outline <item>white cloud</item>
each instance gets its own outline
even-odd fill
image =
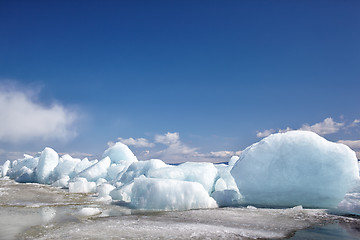
[[[228,159],[232,157],[233,156],[239,156],[241,153],[241,151],[219,151],[215,152],[210,152],[209,158],[210,157],[221,158],[225,158]]]
[[[164,144],[169,146],[173,144],[179,143],[180,141],[179,133],[177,132],[171,133],[169,132],[164,135],[156,135],[155,138],[155,142]]]
[[[155,138],[155,142],[163,144],[167,146],[166,148],[157,152],[155,152],[152,154],[166,161],[173,162],[196,161],[196,158],[198,158],[200,154],[197,152],[197,148],[192,148],[188,146],[180,141],[180,137],[178,132],[172,133],[169,132],[164,135],[156,135]]]
[[[140,147],[147,147],[151,148],[155,146],[155,144],[148,141],[147,139],[143,138],[131,138],[126,139],[119,137],[118,140],[119,141],[129,146]]]
[[[356,119],[347,127],[355,127],[359,125],[360,121],[360,119]]]
[[[7,89],[1,86],[0,87],[0,111],[1,115],[0,120],[0,141],[16,143],[20,142],[38,140],[67,140],[76,136],[76,132],[72,129],[74,123],[77,118],[77,114],[70,110],[59,104],[54,104],[48,107],[41,104],[35,101],[36,93],[29,91],[26,92],[13,89]]]
[[[350,147],[351,149],[356,150],[360,150],[360,140],[339,140],[338,143],[342,143]]]
[[[205,153],[198,152],[198,148],[191,147],[184,143],[180,139],[180,134],[177,132],[172,133],[168,132],[168,133],[161,135],[159,134],[154,136],[154,142],[150,142],[148,139],[142,138],[135,139],[133,138],[124,139],[122,138],[118,138],[121,142],[127,145],[136,147],[140,147],[147,148],[145,147],[153,148],[150,150],[148,149],[139,151],[135,151],[138,158],[144,160],[155,158],[161,159],[169,163],[177,163],[189,161],[193,161],[222,162],[227,161],[234,155],[239,155],[242,151],[221,151]],[[114,142],[109,142],[110,147]]]
[[[317,123],[313,125],[303,124],[301,128],[297,130],[311,131],[323,136],[324,135],[335,133],[339,132],[344,126],[345,128],[345,123],[341,122],[336,122],[330,117],[325,119],[324,120],[324,121]],[[285,129],[278,129],[276,130],[272,129],[266,130],[262,132],[257,131],[257,137],[262,138],[262,137],[266,137],[276,132],[282,133],[287,132],[293,130],[292,128],[288,127]],[[358,124],[357,120],[356,120],[350,125],[354,124]]]
[[[267,137],[268,136],[276,132],[274,129],[267,129],[269,130],[265,130],[262,132],[258,131],[256,136],[259,138]]]
[[[335,133],[339,131],[345,124],[344,123],[336,122],[330,117],[328,118],[326,118],[323,122],[317,123],[313,125],[309,126],[308,124],[304,124],[299,130],[303,130],[310,131],[314,132],[320,135],[325,135]]]

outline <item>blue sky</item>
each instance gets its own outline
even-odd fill
[[[224,160],[270,133],[292,129],[313,130],[331,141],[343,141],[360,153],[360,110],[358,106],[360,83],[360,1],[103,1],[0,1],[0,162],[23,153],[40,151],[49,145],[59,152],[98,156],[107,148],[108,142],[123,141],[142,159],[157,157],[167,161],[198,160],[219,161]]]

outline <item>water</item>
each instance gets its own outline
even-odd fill
[[[227,208],[196,210],[172,212],[151,212],[137,211],[124,206],[97,202],[93,196],[84,194],[70,194],[65,190],[37,184],[20,184],[10,180],[0,180],[0,239],[131,239],[253,239],[258,238],[271,239],[360,239],[360,220],[354,217],[334,215],[320,209],[269,209],[249,207],[239,208]]]

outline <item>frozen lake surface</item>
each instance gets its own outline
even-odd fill
[[[224,208],[184,211],[154,212],[134,210],[120,204],[106,204],[96,201],[92,195],[69,193],[65,190],[38,184],[21,184],[3,178],[0,182],[0,239],[190,239],[254,239],[258,238],[273,239],[289,238],[294,239],[360,239],[360,219],[353,216],[342,216],[329,213],[325,210],[319,209],[303,209],[299,207],[288,209],[270,209],[250,207],[234,208]]]

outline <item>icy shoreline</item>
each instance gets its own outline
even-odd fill
[[[293,236],[295,232],[303,229],[336,223],[343,227],[347,227],[353,230],[350,226],[360,225],[360,219],[332,214],[323,209],[304,209],[300,207],[281,209],[258,208],[252,207],[202,209],[196,210],[159,212],[136,210],[112,204],[97,201],[92,194],[69,194],[65,190],[38,184],[25,184],[17,183],[11,180],[1,179],[0,184],[1,193],[8,192],[0,197],[0,239],[160,239],[201,239],[205,238],[212,239],[253,239],[257,238],[276,239]]]
[[[202,162],[187,162],[174,166],[157,159],[139,161],[127,146],[121,143],[117,143],[105,150],[101,160],[76,159],[68,155],[59,156],[55,150],[47,148],[35,156],[24,155],[23,159],[7,161],[1,168],[0,189],[0,239],[153,239],[182,239],[195,238],[226,239],[287,238],[302,229],[330,224],[340,227],[344,226],[360,225],[360,220],[355,217],[346,217],[346,214],[360,214],[360,183],[358,162],[354,152],[345,145],[330,142],[314,133],[301,131],[294,131],[281,134],[274,134],[245,149],[239,157],[235,156],[226,164],[217,164]]]

